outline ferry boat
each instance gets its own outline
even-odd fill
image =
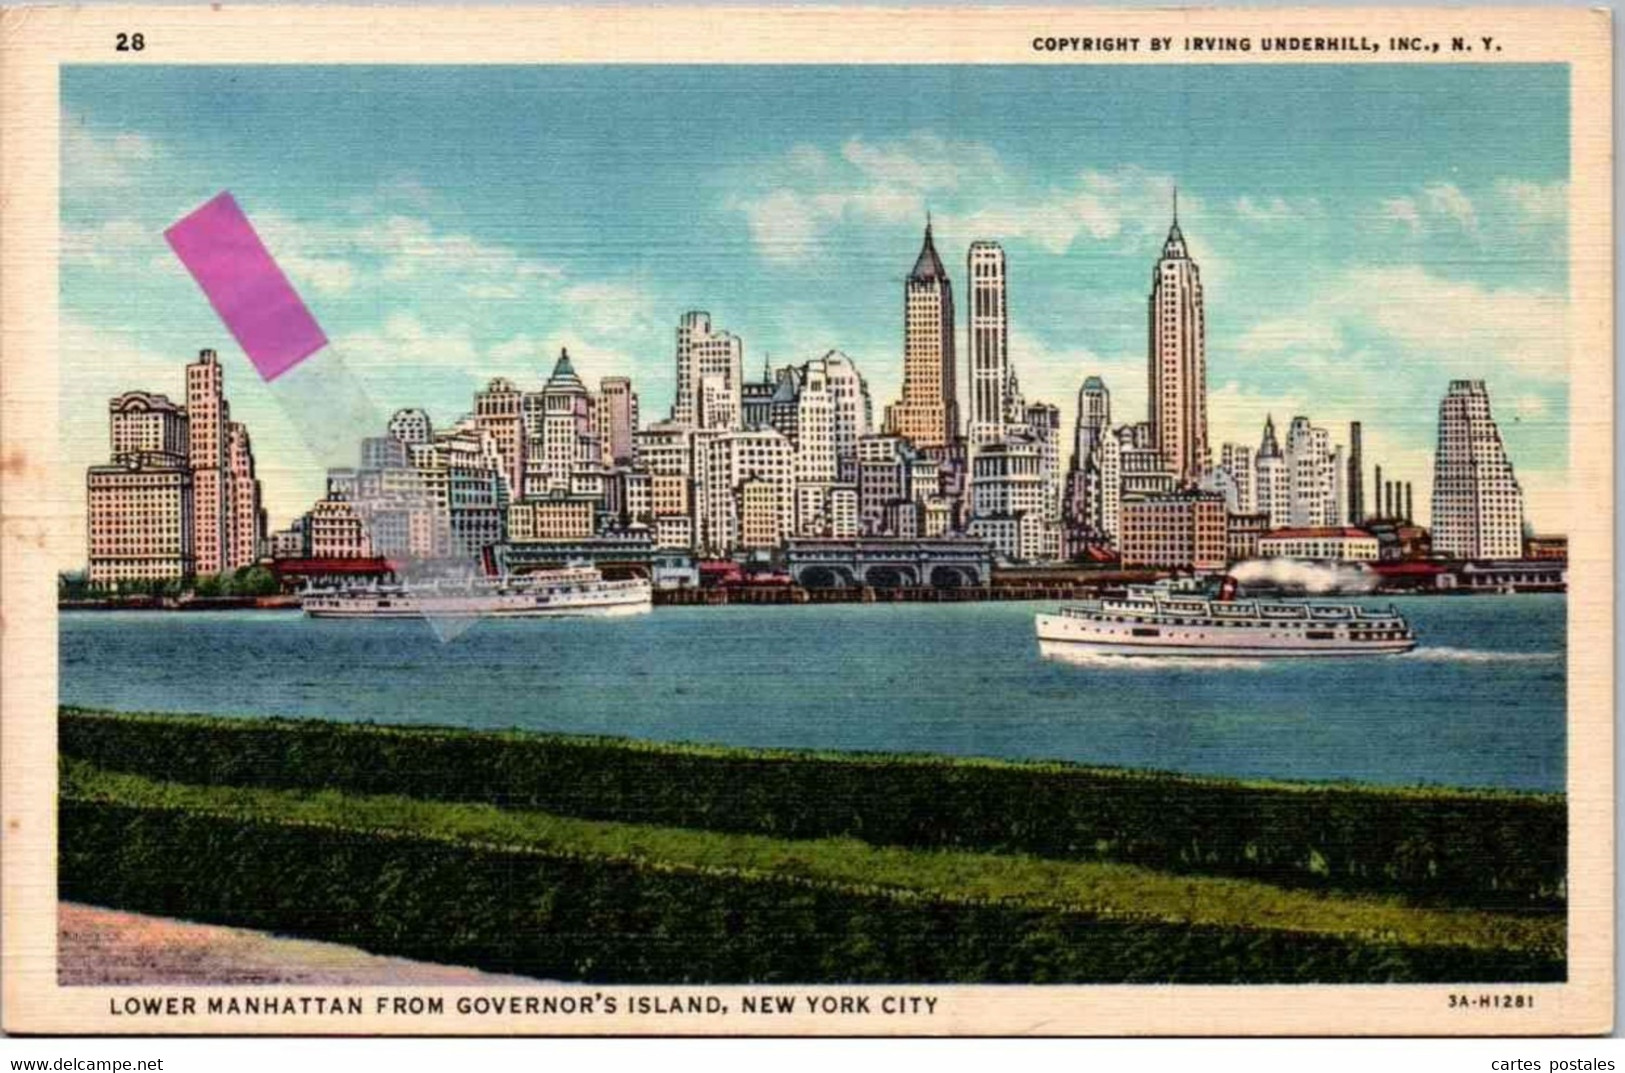
[[[1211,599],[1148,589],[1131,589],[1123,596],[1063,606],[1057,613],[1036,615],[1036,629],[1042,653],[1094,653],[1111,655],[1254,658],[1372,656],[1408,652],[1417,645],[1415,633],[1394,607],[1377,612],[1349,604],[1234,600],[1235,581],[1227,578],[1217,598]]]
[[[499,578],[477,578],[390,584],[359,585],[307,591],[301,600],[305,615],[319,618],[520,617],[599,616],[639,614],[652,608],[651,584],[647,579],[605,580],[599,570],[591,566],[573,566]]]

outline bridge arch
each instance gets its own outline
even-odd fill
[[[798,585],[808,589],[828,589],[852,587],[858,584],[850,569],[844,565],[831,563],[815,563],[799,567],[794,573],[794,579]]]
[[[975,586],[978,580],[973,569],[955,564],[939,564],[930,569],[928,580],[931,586],[941,588],[955,588]]]
[[[913,564],[899,563],[877,563],[864,567],[863,580],[866,585],[875,588],[899,588],[916,586],[920,584],[917,568]]]

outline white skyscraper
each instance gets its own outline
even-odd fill
[[[563,492],[569,490],[572,473],[581,462],[588,460],[588,451],[582,440],[589,439],[596,446],[595,423],[591,415],[589,394],[585,385],[576,373],[566,351],[562,350],[553,370],[541,393],[540,432],[527,449],[525,495],[538,495],[553,491]]]
[[[1254,513],[1257,509],[1257,497],[1255,493],[1253,455],[1253,450],[1244,444],[1226,443],[1221,448],[1221,468],[1227,473],[1235,489],[1235,502],[1231,509],[1236,513]]]
[[[857,442],[873,431],[873,409],[867,385],[851,358],[838,351],[831,351],[808,365],[808,373],[814,365],[821,366],[833,405],[833,438],[837,467],[837,479],[844,483],[855,483],[857,479]]]
[[[1308,418],[1300,415],[1293,418],[1287,436],[1285,455],[1290,500],[1288,524],[1294,527],[1323,527],[1341,524],[1344,513],[1338,506],[1338,490],[1341,486],[1341,453],[1332,449],[1327,431],[1311,425]]]
[[[1440,403],[1432,504],[1432,545],[1434,553],[1459,558],[1518,558],[1522,556],[1523,496],[1491,412],[1489,396],[1482,380],[1454,380]]]
[[[1075,424],[1073,453],[1066,486],[1068,524],[1089,539],[1110,539],[1116,533],[1121,485],[1119,442],[1111,427],[1110,393],[1100,376],[1088,376],[1079,390]]]
[[[1061,444],[1061,421],[1059,407],[1039,401],[1024,406],[1024,427],[1040,448],[1041,472],[1044,489],[1044,518],[1051,526],[1058,526],[1061,520],[1062,491]]]
[[[775,546],[795,530],[795,452],[790,440],[772,427],[748,431],[708,435],[695,449],[699,476],[696,493],[703,500],[699,514],[699,539],[703,548],[722,554],[743,547]]]
[[[967,334],[971,398],[967,438],[973,446],[996,442],[1004,437],[1009,409],[1007,391],[1010,381],[1006,271],[1005,253],[997,243],[979,240],[970,244],[967,268],[969,276],[969,306]]]
[[[1109,391],[1099,376],[1088,376],[1079,390],[1074,437],[1074,457],[1077,468],[1083,469],[1089,458],[1101,442],[1110,435],[1111,416]]]
[[[677,369],[676,396],[672,411],[673,422],[700,429],[736,430],[743,427],[742,395],[743,375],[743,345],[739,337],[713,327],[708,312],[692,311],[683,315],[677,329],[676,360]]]
[[[1290,476],[1286,462],[1279,445],[1272,417],[1267,417],[1259,449],[1255,457],[1254,495],[1257,512],[1268,515],[1269,528],[1281,528],[1289,525],[1291,513]]]
[[[797,397],[797,410],[794,473],[796,483],[826,485],[837,480],[837,457],[835,439],[835,404],[824,362],[820,360],[807,363]]]

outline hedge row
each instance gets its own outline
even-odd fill
[[[435,802],[395,796],[160,782],[66,758],[61,764],[60,789],[65,798],[313,827],[341,827],[473,844],[518,847],[546,854],[646,862],[666,867],[741,875],[785,876],[855,892],[903,892],[948,902],[998,902],[1109,918],[1336,935],[1414,945],[1526,949],[1561,958],[1566,946],[1563,912],[1555,910],[1490,911],[1408,906],[1395,897],[1330,895],[1229,877],[1178,875],[1123,864],[875,845],[850,838],[798,839],[595,820],[461,802]]]
[[[64,709],[60,722],[60,751],[103,767],[178,782],[313,789],[484,803],[581,817],[798,838],[849,836],[873,843],[1130,863],[1175,872],[1237,876],[1288,886],[1398,893],[1419,902],[1490,908],[1561,905],[1566,888],[1566,805],[1561,796],[1460,791],[1250,783],[1070,766],[868,754],[819,754],[656,745],[621,740],[303,721],[111,714]]]
[[[63,898],[337,941],[383,953],[545,978],[627,983],[726,982],[1181,982],[1185,983],[1547,981],[1564,979],[1562,961],[1527,951],[1405,945],[1293,932],[1107,920],[1079,913],[994,902],[957,902],[895,892],[849,889],[785,877],[750,876],[421,837],[66,798],[60,802],[59,887]]]

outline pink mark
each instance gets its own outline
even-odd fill
[[[271,381],[326,345],[326,337],[229,192],[221,193],[164,232],[167,240],[264,379]]]

